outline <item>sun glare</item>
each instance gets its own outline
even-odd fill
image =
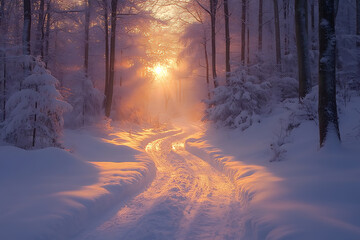
[[[153,72],[155,76],[158,80],[162,80],[166,77],[168,76],[168,71],[166,67],[161,65],[158,65],[153,68]]]

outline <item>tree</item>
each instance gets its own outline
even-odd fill
[[[274,10],[275,35],[276,49],[276,64],[277,64],[280,71],[281,71],[281,50],[280,33],[280,26],[279,17],[278,2],[277,0],[273,0]]]
[[[45,68],[43,64],[38,60],[32,61],[32,73],[24,79],[21,90],[13,94],[9,99],[6,105],[9,115],[5,122],[2,131],[2,137],[8,142],[14,144],[19,147],[27,149],[32,148],[41,148],[53,146],[60,146],[59,139],[62,131],[63,121],[63,113],[71,109],[70,105],[64,101],[62,96],[55,87],[58,83],[57,79],[52,76]]]
[[[262,44],[263,24],[263,0],[259,0],[258,22],[258,51],[261,52],[262,50]]]
[[[210,0],[210,7],[211,25],[211,34],[212,52],[212,73],[215,89],[219,85],[217,80],[216,63],[216,14],[218,2],[218,0]]]
[[[226,55],[225,59],[226,69],[226,79],[228,80],[229,75],[231,71],[230,60],[230,39],[229,20],[229,13],[228,4],[228,0],[224,0],[224,7],[225,25],[225,31],[226,49]]]
[[[245,65],[245,59],[246,35],[246,16],[247,4],[247,0],[242,0],[242,7],[241,24],[241,63],[244,67]]]
[[[103,7],[104,15],[103,13],[104,21],[104,25],[105,35],[104,33],[105,41],[105,86],[104,95],[106,96],[108,91],[109,85],[109,33],[108,14],[108,4],[107,0],[103,0]]]
[[[358,37],[359,39],[360,35],[360,0],[356,0],[356,34]],[[358,39],[357,41],[357,45],[359,48],[360,44],[360,42]]]
[[[115,47],[116,33],[117,13],[117,8],[118,0],[112,0],[111,3],[111,24],[110,45],[110,54],[109,71],[110,69],[109,79],[108,84],[109,82],[108,88],[108,92],[106,93],[106,97],[105,102],[106,100],[105,109],[105,114],[108,118],[110,115],[111,111],[113,92],[114,84],[114,80],[115,68],[114,70],[115,62]]]
[[[23,0],[24,8],[24,17],[23,36],[23,54],[26,55],[30,55],[31,53],[30,47],[31,31],[31,1],[29,0]]]
[[[1,35],[0,39],[2,43],[2,48],[1,55],[3,72],[2,75],[1,87],[2,91],[0,94],[0,98],[2,101],[1,107],[2,107],[1,111],[2,115],[2,121],[5,121],[6,117],[6,107],[5,109],[6,103],[6,91],[7,73],[7,69],[6,48],[6,39],[5,41],[6,36],[7,28],[8,30],[5,14],[5,0],[0,0],[0,35]]]
[[[85,28],[84,51],[84,68],[85,76],[88,77],[89,63],[89,34],[90,20],[90,16],[91,0],[85,0]]]
[[[42,57],[46,67],[48,66],[49,56],[49,48],[50,34],[51,18],[51,0],[48,0],[46,10],[46,26],[45,30],[43,44],[44,44],[43,48],[44,47],[43,55]]]
[[[39,9],[38,19],[36,33],[36,34],[35,55],[43,57],[43,49],[44,33],[44,29],[45,11],[45,0],[40,0]]]
[[[340,134],[338,120],[336,98],[336,45],[335,22],[335,4],[333,0],[319,0],[319,101],[318,105],[319,119],[320,147],[324,146],[329,136],[334,137],[340,141]]]
[[[289,55],[290,53],[289,44],[290,46],[289,29],[288,17],[289,15],[289,9],[290,5],[289,0],[283,0],[283,8],[284,26],[284,55]]]
[[[312,0],[311,3],[310,11],[311,17],[311,42],[312,50],[317,50],[317,44],[316,33],[317,33],[315,29],[315,0]]]
[[[204,61],[205,65],[199,65],[205,69],[205,76],[207,88],[207,95],[209,100],[211,98],[210,85],[210,70],[208,52],[208,43],[209,39],[208,34],[208,29],[206,24],[204,20],[204,16],[199,8],[202,8],[199,3],[197,4],[189,3],[182,8],[199,24],[193,24],[188,27],[187,30],[190,33],[188,34],[185,33],[185,37],[183,37],[189,50],[190,48],[193,55],[194,53],[193,48],[198,46],[202,46],[201,47],[202,56],[204,56]],[[201,35],[198,33],[201,28]],[[193,34],[194,31],[197,34]],[[195,38],[192,36],[196,36]]]
[[[211,25],[211,39],[212,59],[212,74],[214,86],[215,88],[219,86],[217,78],[216,63],[216,14],[218,6],[218,0],[209,0],[210,10],[209,10],[205,7],[197,0],[196,1],[200,7],[210,15]]]
[[[298,59],[298,65],[299,87],[299,98],[301,99],[305,97],[309,92],[311,88],[311,84],[310,61],[309,52],[308,29],[308,23],[307,4],[307,0],[295,0],[295,18],[296,36],[296,40]]]

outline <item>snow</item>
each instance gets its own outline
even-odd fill
[[[64,149],[48,148],[40,150],[27,151],[10,146],[0,146],[0,239],[97,239],[101,240],[124,239],[310,239],[360,239],[360,169],[359,154],[360,132],[359,115],[360,97],[353,96],[349,103],[339,105],[340,126],[342,134],[342,144],[329,142],[320,150],[317,123],[312,119],[313,109],[300,108],[296,99],[280,103],[269,113],[261,117],[245,130],[217,128],[199,123],[191,123],[180,120],[162,129],[143,129],[133,126],[114,126],[107,129],[94,129],[66,130],[63,140]],[[310,96],[303,103],[308,104],[315,100]],[[269,144],[276,144],[279,149],[274,151]],[[281,151],[278,157],[274,158],[275,151]]]
[[[70,151],[54,148],[48,148],[41,150],[27,151],[11,146],[0,146],[0,239],[67,239],[81,231],[87,225],[117,204],[119,204],[144,189],[154,176],[155,170],[152,161],[142,152],[123,145],[129,142],[125,140],[120,144],[109,143],[110,139],[102,138],[91,132],[78,130],[74,131],[67,130],[64,137],[65,145]],[[118,134],[123,133],[118,128]]]
[[[254,124],[244,131],[238,130],[229,130],[209,128],[201,138],[189,139],[186,145],[187,150],[207,161],[221,171],[225,172],[232,180],[239,190],[239,198],[246,206],[242,218],[244,225],[243,239],[360,239],[360,233],[360,166],[359,131],[353,131],[359,128],[359,118],[358,113],[360,100],[358,96],[349,103],[340,116],[341,131],[344,137],[341,145],[330,137],[324,148],[319,149],[318,127],[314,121],[304,121],[288,135],[288,139],[282,147],[286,153],[282,161],[269,162],[273,153],[269,147],[274,137],[281,128],[282,120],[287,112],[282,109],[274,110],[272,114],[262,119],[261,123]]]

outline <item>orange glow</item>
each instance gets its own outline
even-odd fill
[[[168,71],[167,67],[166,67],[162,65],[159,64],[155,66],[152,70],[152,71],[154,74],[156,79],[161,81],[165,80],[165,79],[168,75]]]

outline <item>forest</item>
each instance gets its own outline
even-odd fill
[[[360,239],[360,0],[85,0],[0,0],[0,197],[0,239],[7,239],[265,239]]]

